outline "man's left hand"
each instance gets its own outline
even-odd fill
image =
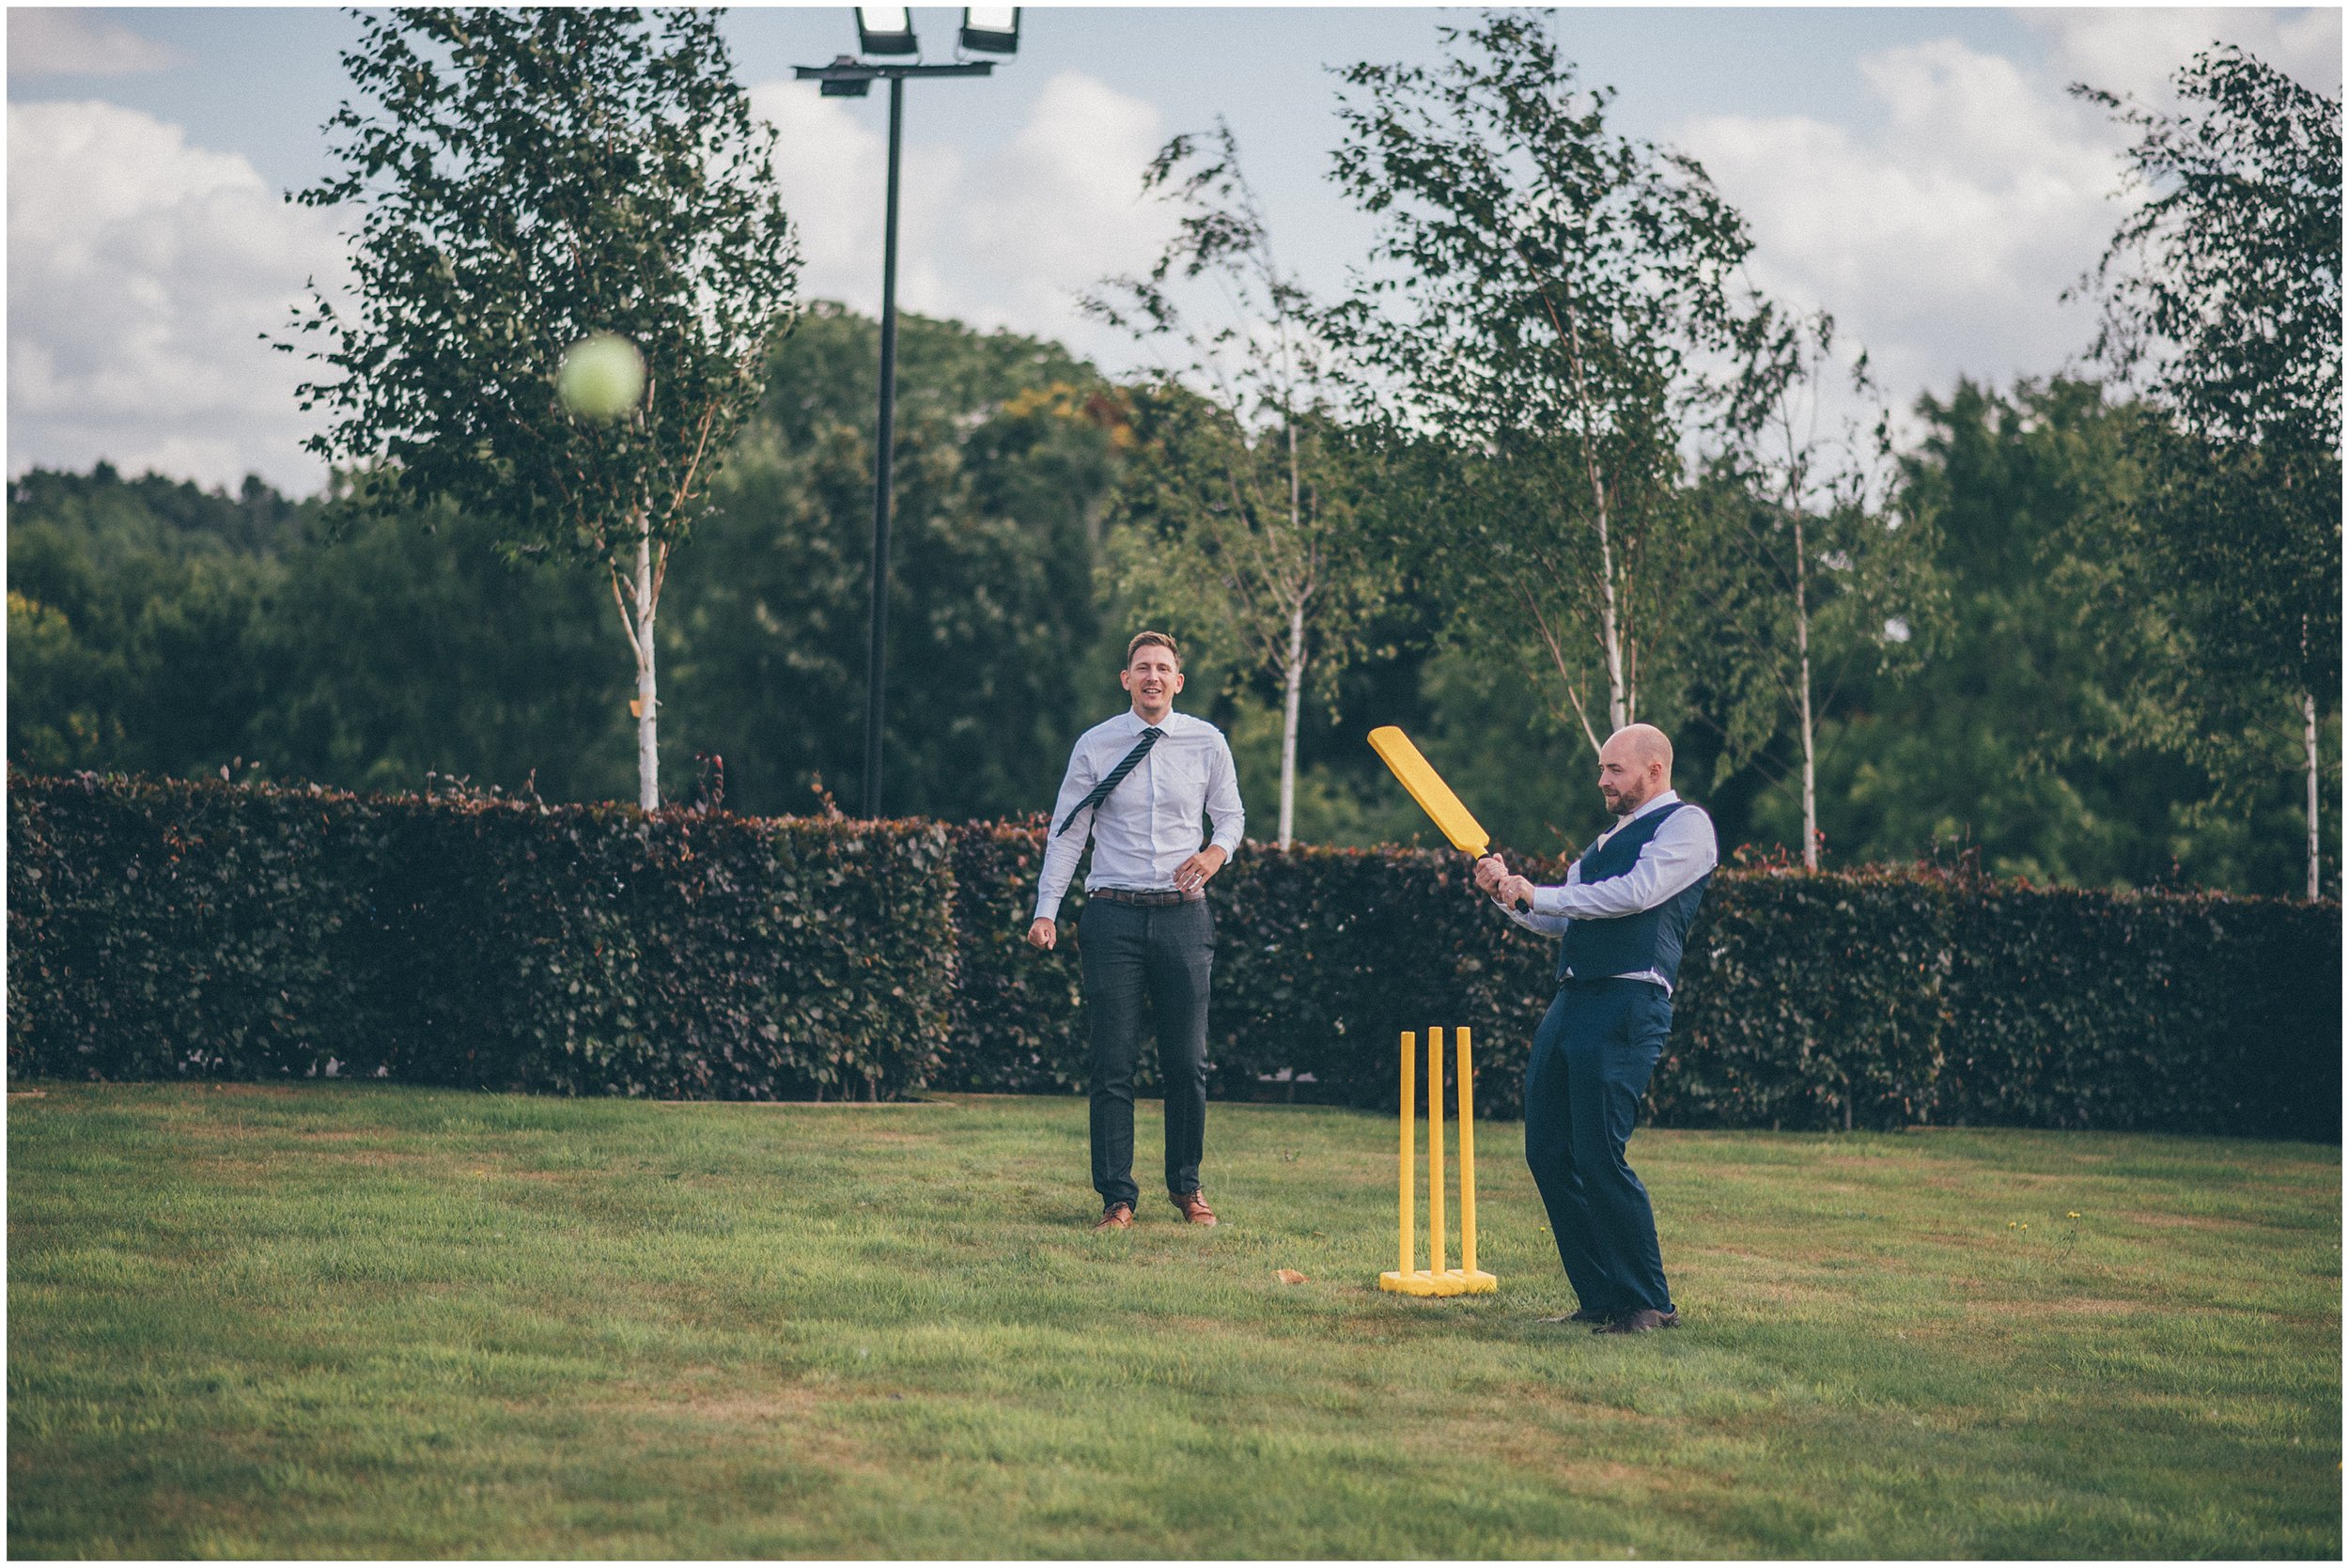
[[[1186,893],[1200,890],[1225,863],[1227,856],[1220,846],[1212,845],[1187,859],[1175,871],[1174,880],[1176,889]]]
[[[1505,908],[1531,907],[1534,885],[1523,876],[1505,874],[1495,879],[1491,892],[1495,900]]]

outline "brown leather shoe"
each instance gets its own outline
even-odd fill
[[[1618,1315],[1593,1331],[1599,1334],[1625,1334],[1642,1333],[1660,1328],[1677,1327],[1681,1321],[1676,1311],[1661,1312],[1652,1309],[1641,1308]]]
[[[1092,1228],[1096,1232],[1129,1229],[1133,1223],[1133,1212],[1131,1204],[1117,1203],[1107,1205],[1100,1218]]]
[[[1203,1193],[1195,1190],[1186,1194],[1170,1194],[1170,1200],[1181,1212],[1189,1224],[1212,1227],[1220,1222],[1205,1200]]]

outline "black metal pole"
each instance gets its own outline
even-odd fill
[[[895,283],[897,261],[899,172],[904,81],[893,75],[891,79],[883,294],[881,310],[879,409],[877,426],[869,647],[864,737],[863,816],[874,819],[881,815],[881,758],[894,442],[896,337]]]

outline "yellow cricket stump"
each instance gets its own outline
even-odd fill
[[[1402,1032],[1398,1199],[1398,1268],[1379,1275],[1380,1289],[1421,1296],[1442,1296],[1496,1291],[1497,1277],[1477,1268],[1477,1246],[1472,1074],[1470,1030],[1456,1029],[1459,1136],[1461,1267],[1446,1268],[1442,1084],[1442,1030],[1428,1031],[1429,1121],[1428,1165],[1429,1208],[1428,1243],[1430,1267],[1417,1268],[1414,1246],[1416,1082],[1415,1078],[1416,1034]]]

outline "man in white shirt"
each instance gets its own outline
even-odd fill
[[[1228,743],[1213,724],[1172,710],[1184,680],[1174,638],[1145,630],[1131,639],[1120,682],[1132,698],[1132,708],[1086,731],[1074,746],[1049,830],[1029,943],[1045,951],[1056,945],[1058,908],[1089,836],[1094,846],[1079,935],[1092,1050],[1090,1131],[1093,1180],[1105,1206],[1096,1230],[1128,1228],[1140,1191],[1132,1179],[1134,1071],[1141,1044],[1144,998],[1155,1016],[1164,1099],[1165,1174],[1170,1198],[1190,1224],[1216,1225],[1199,1184],[1206,1109],[1206,1037],[1215,925],[1203,889],[1242,842],[1244,816]],[[1212,824],[1212,842],[1201,846],[1203,814]]]
[[[1679,1326],[1662,1267],[1648,1193],[1624,1158],[1640,1104],[1670,1031],[1672,990],[1689,926],[1719,858],[1710,818],[1671,789],[1672,747],[1660,729],[1634,723],[1615,732],[1600,751],[1599,792],[1618,821],[1574,863],[1562,886],[1535,886],[1492,856],[1477,862],[1476,881],[1519,925],[1561,938],[1557,993],[1534,1037],[1525,1085],[1525,1149],[1579,1309],[1559,1320],[1592,1323],[1600,1333],[1634,1333]]]

